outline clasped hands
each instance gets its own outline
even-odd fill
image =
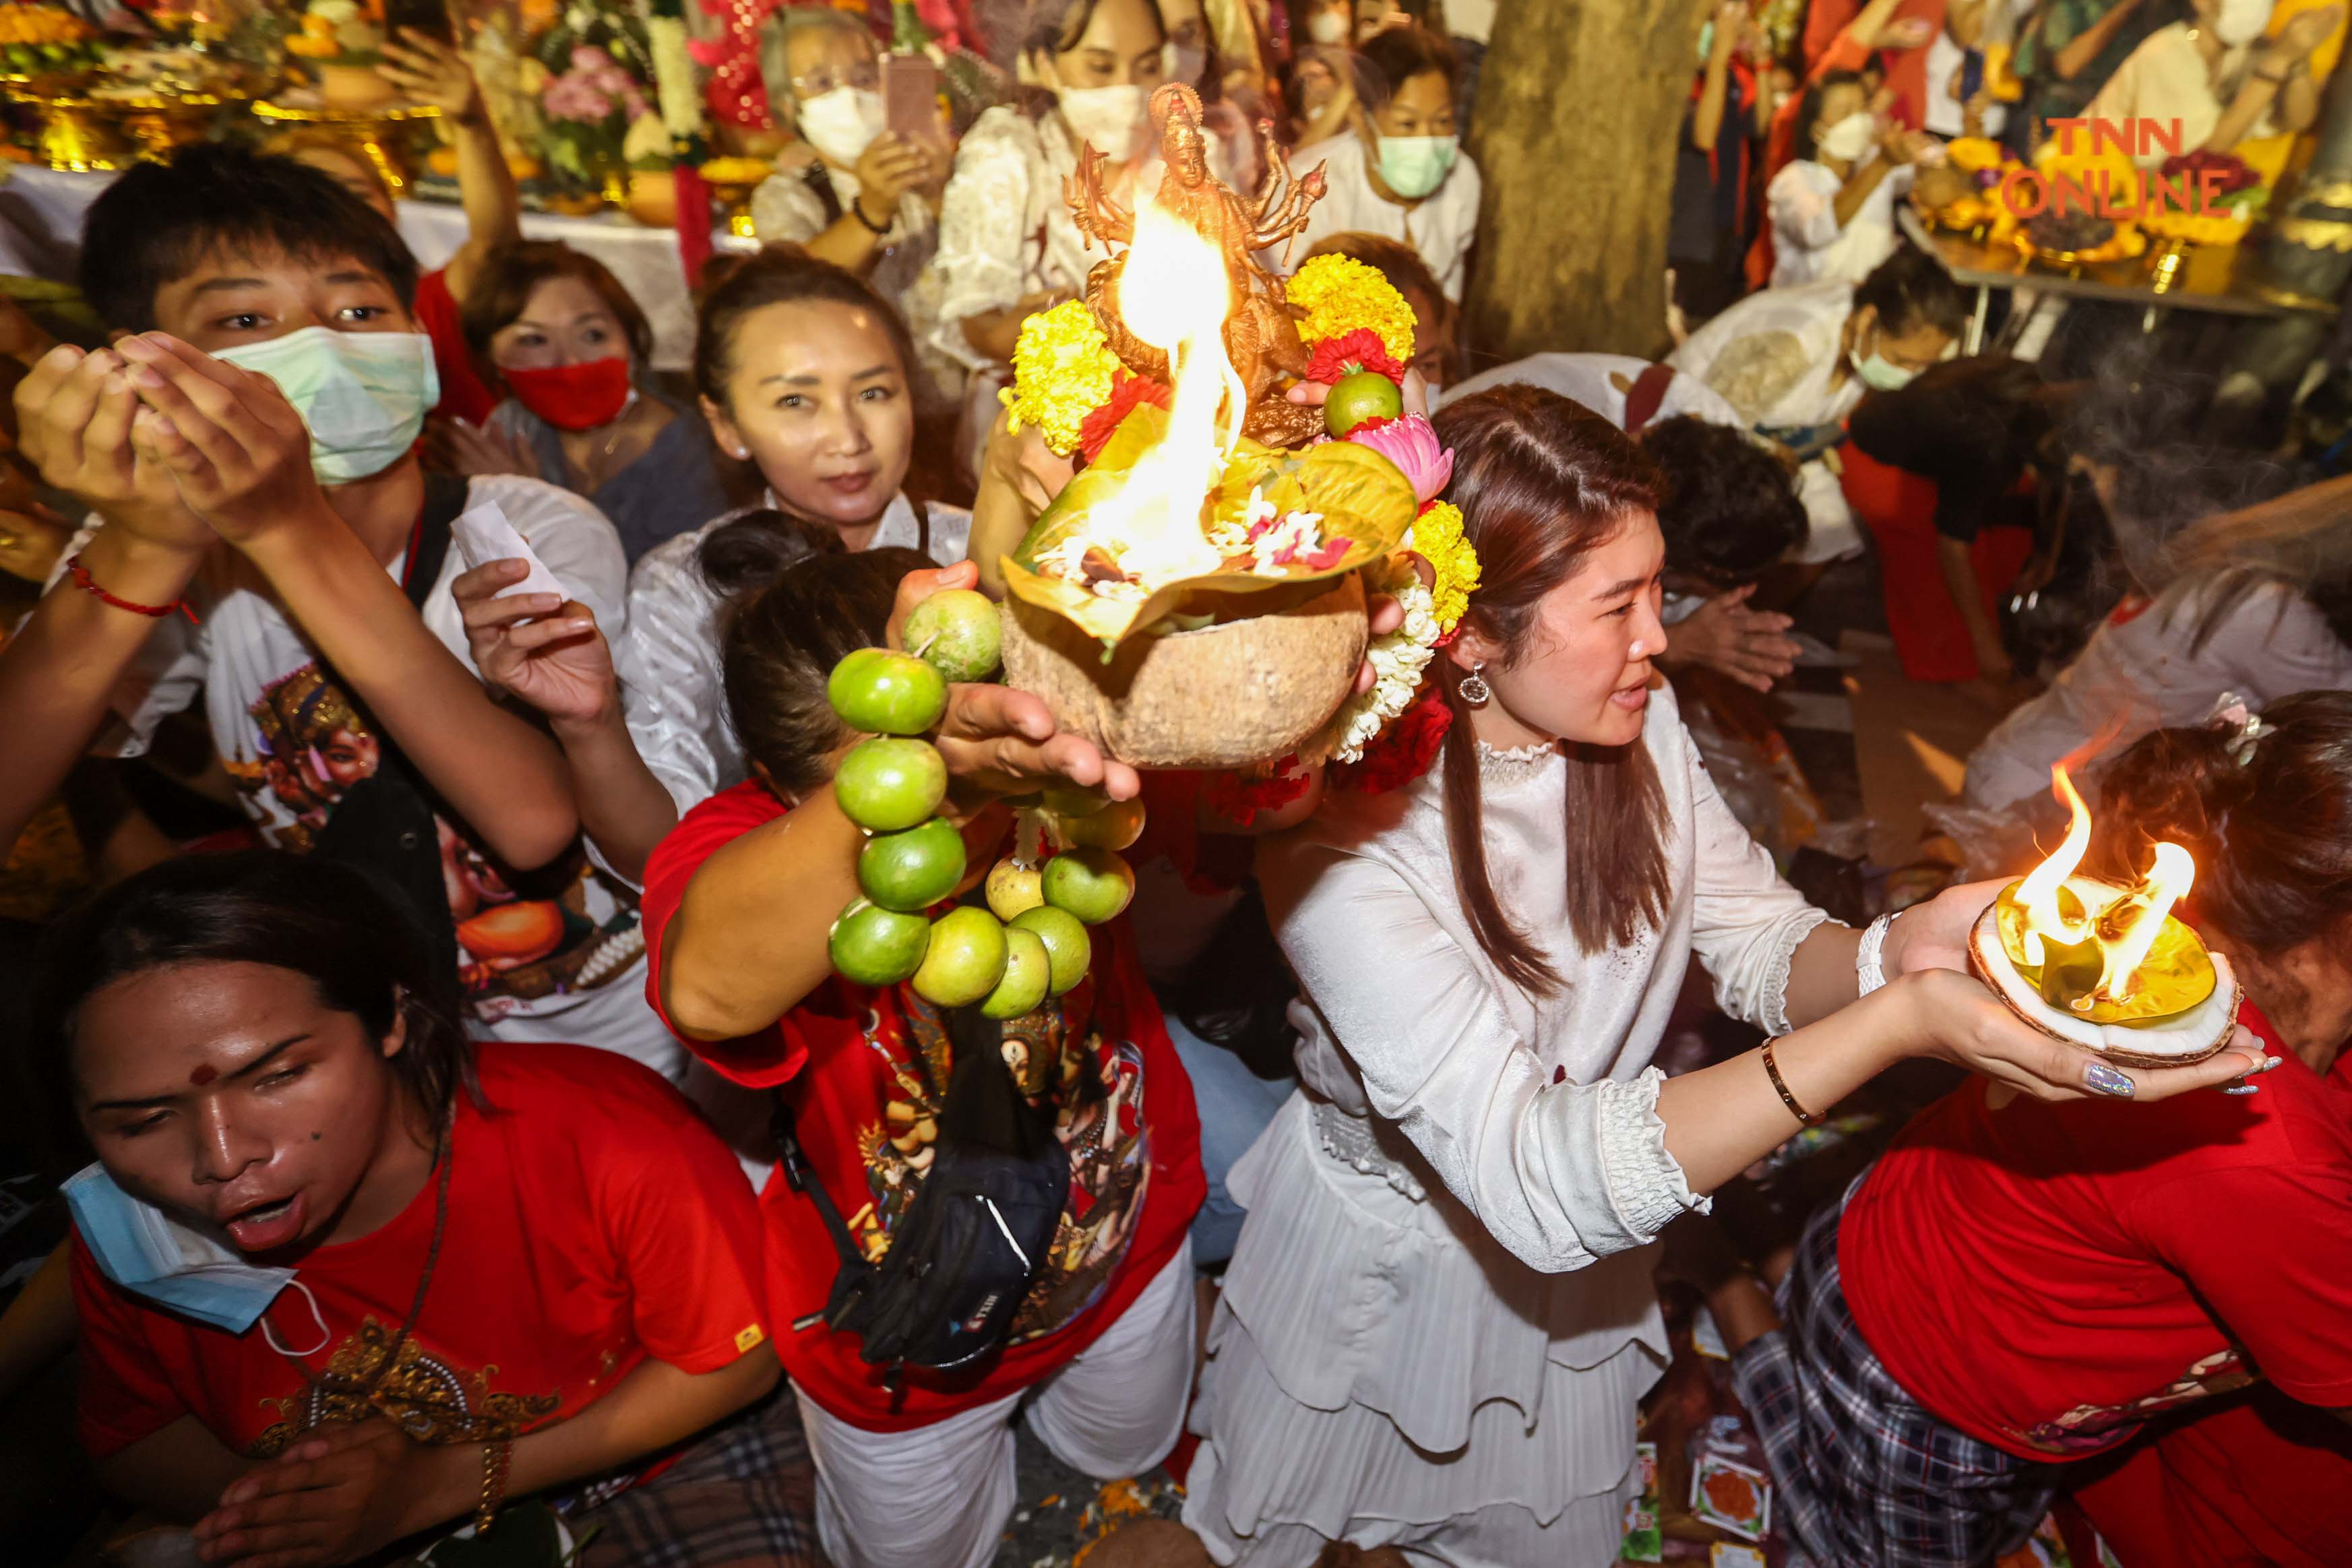
[[[218,360],[166,333],[128,335],[110,347],[89,351],[62,344],[43,357],[15,391],[21,448],[46,481],[149,544],[197,553],[220,538],[242,546],[279,525],[314,519],[328,512],[325,497],[310,467],[309,434],[299,415],[269,378]]]

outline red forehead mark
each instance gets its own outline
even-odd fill
[[[207,1085],[219,1076],[217,1070],[208,1063],[203,1063],[194,1068],[189,1075],[191,1084],[200,1088]]]

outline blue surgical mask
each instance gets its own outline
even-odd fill
[[[410,452],[421,433],[426,412],[439,401],[440,387],[428,336],[411,332],[349,332],[311,326],[272,340],[217,350],[215,357],[262,374],[277,384],[303,419],[311,437],[312,469],[322,485],[338,485],[369,477],[393,465]]]
[[[1442,185],[1459,154],[1459,139],[1454,136],[1397,137],[1381,134],[1378,138],[1378,170],[1382,182],[1397,195],[1409,199],[1423,198]]]
[[[1857,376],[1866,387],[1878,392],[1892,392],[1901,390],[1911,382],[1918,373],[1916,370],[1895,365],[1874,351],[1865,356],[1850,356],[1850,362]]]
[[[249,1262],[220,1233],[193,1226],[123,1191],[100,1165],[93,1163],[61,1186],[80,1238],[102,1272],[116,1284],[161,1305],[233,1333],[246,1333],[296,1277],[293,1269],[262,1267]]]

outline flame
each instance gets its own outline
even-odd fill
[[[2153,863],[2138,883],[2099,908],[2070,920],[2060,907],[2059,894],[2086,854],[2092,830],[2091,816],[2063,762],[2053,766],[2053,793],[2070,809],[2071,823],[2062,844],[2018,884],[2013,899],[2022,915],[2021,945],[2026,961],[2038,965],[2050,961],[2045,942],[2067,946],[2095,941],[2102,961],[2098,984],[2072,1003],[2077,1010],[2086,1010],[2094,1002],[2124,1002],[2139,988],[2139,970],[2148,957],[2174,905],[2189,892],[2196,877],[2195,862],[2185,847],[2165,841],[2155,845]]]
[[[1222,559],[1202,535],[1202,507],[1238,440],[1247,393],[1223,349],[1223,328],[1231,302],[1231,285],[1221,252],[1181,219],[1150,204],[1139,212],[1119,283],[1120,315],[1134,336],[1171,356],[1172,389],[1168,434],[1133,467],[1117,497],[1095,508],[1085,532],[1111,549],[1121,570],[1130,577],[1154,584],[1215,571]]]
[[[2045,936],[2068,945],[2081,941],[2095,923],[2088,913],[2076,922],[2066,919],[2059,906],[2058,893],[2086,854],[2092,831],[2091,815],[2073,784],[2063,762],[2053,766],[2053,794],[2070,808],[2072,821],[2061,846],[2021,883],[2015,899],[2025,914],[2024,947],[2028,962],[2038,964],[2044,961],[2042,940]]]

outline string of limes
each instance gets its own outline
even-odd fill
[[[841,722],[870,737],[846,753],[834,780],[843,812],[867,834],[856,865],[860,892],[831,928],[828,955],[836,972],[856,984],[877,987],[908,982],[921,998],[945,1009],[975,1005],[992,1019],[1020,1018],[1076,986],[1092,962],[1088,926],[1123,912],[1133,894],[1134,874],[1118,852],[1132,845],[1143,827],[1143,806],[1078,789],[1048,789],[1020,809],[1013,851],[992,869],[984,884],[987,907],[958,906],[931,920],[928,911],[954,895],[967,871],[966,849],[958,828],[937,815],[949,784],[944,760],[924,736],[936,728],[946,712],[949,685],[989,680],[1001,662],[1001,623],[996,605],[976,591],[951,589],[927,599],[909,615],[902,634],[910,653],[867,647],[843,657],[828,677],[827,700]]]

